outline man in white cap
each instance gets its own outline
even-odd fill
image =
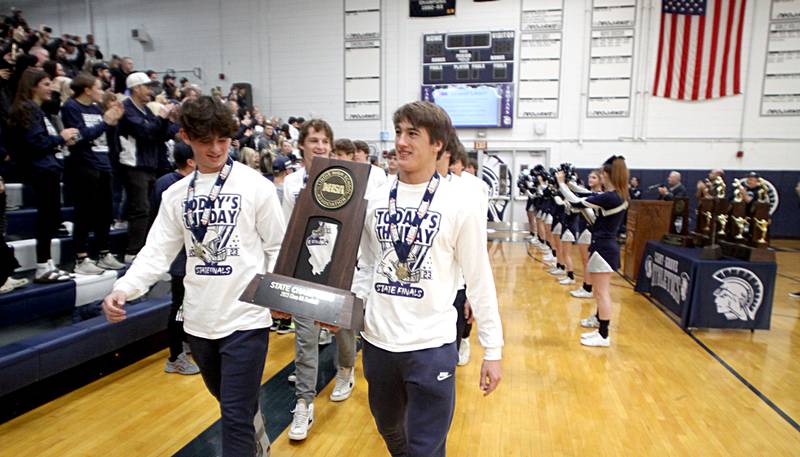
[[[170,138],[170,124],[168,117],[174,105],[168,105],[162,108],[156,116],[146,105],[153,98],[152,81],[144,72],[137,72],[129,75],[125,80],[131,96],[123,102],[124,115],[119,122],[119,137],[120,141],[119,162],[123,184],[126,192],[128,205],[128,242],[125,259],[127,263],[132,260],[144,244],[147,233],[150,209],[149,202],[161,160],[165,160],[166,148],[165,142]]]

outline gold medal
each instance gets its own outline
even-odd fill
[[[402,262],[397,262],[396,272],[398,279],[402,281],[407,282],[409,276],[409,272],[407,264]]]

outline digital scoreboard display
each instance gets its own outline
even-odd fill
[[[447,111],[456,127],[469,128],[511,128],[513,124],[513,76],[515,31],[493,31],[486,32],[425,34],[423,38],[423,83],[421,93],[422,99],[436,103]]]

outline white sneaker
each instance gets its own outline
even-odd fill
[[[135,260],[136,256],[137,255],[126,254],[124,257],[124,261],[126,264],[130,264]]]
[[[106,270],[120,270],[126,267],[125,265],[117,260],[115,256],[112,253],[108,252],[98,260],[97,265],[99,267]]]
[[[569,278],[568,276],[566,277],[565,277],[559,281],[559,284],[564,285],[572,285],[576,283],[576,282],[574,278]]]
[[[126,221],[117,221],[111,226],[113,230],[124,230],[128,228],[128,222]]]
[[[554,266],[550,269],[548,271],[549,274],[556,276],[561,276],[566,275],[566,271]]]
[[[596,315],[593,315],[589,317],[584,319],[580,320],[580,325],[585,328],[598,328],[599,326],[599,321]]]
[[[551,254],[553,253],[547,253],[543,256],[542,260],[545,262],[549,262],[555,260],[555,257]]]
[[[330,400],[336,402],[340,402],[349,398],[353,390],[355,381],[354,380],[354,368],[342,368],[344,367],[338,369],[335,379],[336,381],[335,386],[330,396]]]
[[[599,334],[599,330],[592,330],[594,331],[586,332],[581,334],[581,339],[591,338],[594,337],[595,334]]]
[[[463,366],[469,363],[470,359],[470,343],[468,338],[462,338],[461,344],[459,350],[457,366]]]
[[[331,344],[333,340],[332,337],[331,331],[325,328],[321,328],[320,330],[319,339],[319,345],[327,345]]]
[[[610,347],[610,337],[604,338],[598,333],[595,334],[586,338],[581,338],[581,344],[585,346],[594,347]]]
[[[192,361],[188,357],[185,353],[181,353],[174,362],[166,361],[165,366],[165,373],[176,373],[184,375],[194,375],[200,373],[199,367]]]
[[[292,373],[287,377],[287,381],[290,383],[296,383],[297,377],[296,378],[296,373]]]
[[[94,260],[87,257],[76,263],[74,270],[75,273],[81,275],[99,275],[104,274],[105,270],[97,266]]]
[[[571,291],[570,290],[570,295],[576,298],[593,298],[593,292],[586,291],[583,287],[579,287],[581,288]]]
[[[313,403],[307,406],[305,400],[298,399],[295,408],[292,412],[294,413],[293,420],[288,435],[289,439],[292,440],[298,441],[306,439],[308,432],[313,425],[314,417],[314,407]]]
[[[21,279],[16,279],[9,276],[5,282],[0,288],[0,294],[7,293],[17,288],[25,286],[29,283],[28,279],[23,278]]]

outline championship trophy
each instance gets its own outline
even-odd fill
[[[663,236],[662,241],[671,245],[689,247],[693,246],[693,236],[689,235],[688,219],[689,209],[689,198],[674,198],[670,224],[670,233]]]
[[[696,222],[695,229],[692,233],[695,246],[704,246],[709,244],[711,236],[711,227],[714,217],[714,210],[715,202],[714,198],[706,197],[699,200],[696,212]]]
[[[300,193],[286,231],[274,272],[255,275],[239,300],[289,314],[313,319],[318,322],[346,329],[358,330],[363,327],[364,302],[350,292],[367,205],[364,197],[371,167],[367,164],[316,157],[312,163],[306,186]]]
[[[727,209],[728,202],[718,197],[711,199],[712,205],[709,210],[704,211],[703,215],[707,223],[704,227],[704,240],[708,243],[704,245],[701,254],[701,258],[707,260],[716,260],[722,258],[722,251],[721,246],[717,243],[718,223],[718,215],[725,213]]]
[[[761,186],[755,200],[748,204],[744,199],[741,180],[734,179],[734,199],[731,205],[727,241],[720,242],[724,255],[746,261],[775,261],[775,252],[769,249],[768,232],[768,227],[770,223],[770,206],[768,202],[767,189],[765,182],[761,180]]]

